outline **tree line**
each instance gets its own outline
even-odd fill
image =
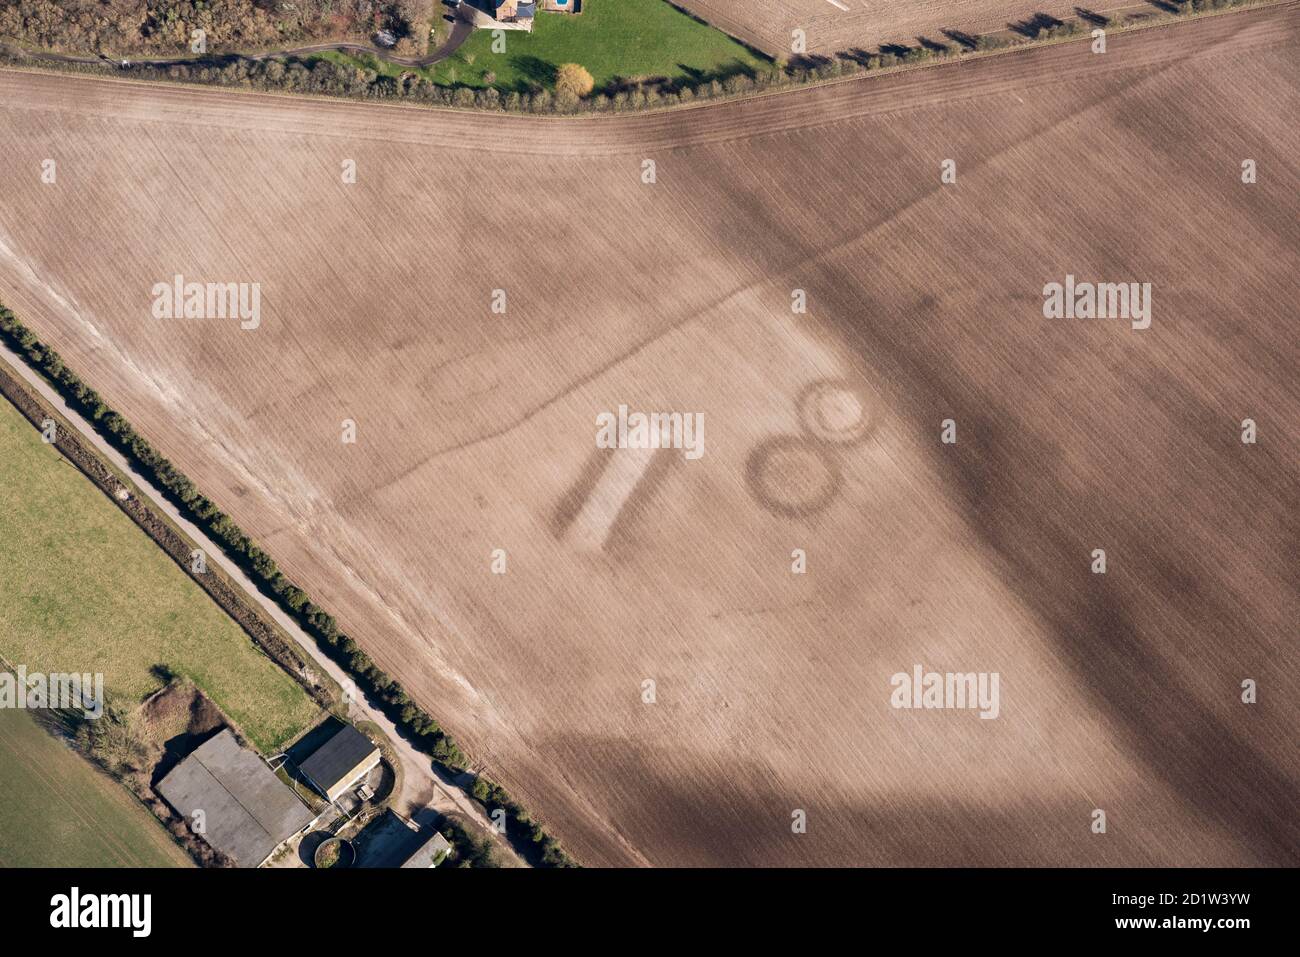
[[[412,69],[393,76],[367,64],[368,58],[350,64],[317,57],[283,57],[255,60],[231,54],[165,66],[133,65],[131,73],[145,78],[362,99],[397,100],[443,107],[532,114],[621,113],[680,106],[700,101],[727,98],[940,59],[949,59],[1026,43],[1071,37],[1087,29],[1079,20],[1061,21],[1041,14],[1011,26],[1012,34],[989,34],[976,37],[953,30],[943,31],[947,41],[922,40],[917,46],[883,45],[877,53],[851,49],[832,56],[805,55],[727,73],[643,81],[593,90],[588,73],[576,64],[564,64],[556,74],[563,79],[554,90],[538,85],[526,91],[503,91],[497,88],[437,83]],[[1084,11],[1089,24],[1119,29],[1130,25],[1260,2],[1256,0],[1162,0],[1165,8],[1130,17],[1102,15]],[[117,66],[106,64],[63,64],[61,68],[93,73],[116,72]],[[0,51],[0,59],[23,60],[19,51]],[[10,32],[0,16],[0,34]]]
[[[435,0],[297,0],[293,3],[268,3],[263,0],[28,0],[12,0],[0,6],[0,34],[42,49],[79,52],[108,50],[116,54],[184,55],[192,50],[193,30],[202,30],[207,49],[252,49],[337,38],[367,39],[381,29],[391,32],[397,40],[396,52],[409,55],[426,53]]]
[[[469,761],[456,743],[392,676],[383,671],[337,623],[333,616],[279,570],[277,563],[207,496],[71,370],[55,350],[45,344],[0,303],[0,336],[55,388],[66,402],[83,416],[194,524],[206,531],[264,592],[273,598],[337,662],[346,669],[361,690],[387,714],[421,751],[452,775],[465,771]],[[472,792],[492,810],[503,809],[506,834],[530,862],[542,866],[570,866],[574,864],[556,840],[499,786],[479,775]],[[486,862],[490,856],[466,835],[457,845],[459,854]]]

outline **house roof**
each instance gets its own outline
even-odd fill
[[[402,868],[428,868],[432,866],[435,859],[441,854],[450,853],[451,845],[440,832],[434,831],[424,843],[402,864]]]
[[[341,782],[345,776],[378,750],[377,746],[351,724],[345,724],[340,730],[299,765],[301,771],[320,787],[328,791]]]
[[[203,830],[198,832],[208,843],[234,860],[240,867],[257,867],[279,844],[309,825],[313,816],[296,796],[255,753],[240,747],[232,732],[226,728],[189,755],[160,781],[157,791],[197,830],[194,812],[201,809]]]

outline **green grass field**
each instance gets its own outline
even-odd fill
[[[0,867],[68,866],[73,867],[166,867],[193,866],[190,860],[148,810],[138,804],[122,786],[100,772],[37,724],[30,712],[6,709],[0,711]]]
[[[262,751],[271,752],[306,727],[319,711],[298,683],[258,651],[244,632],[138,528],[4,400],[0,398],[0,462],[4,462],[0,492],[0,652],[15,666],[26,665],[29,671],[103,672],[106,691],[138,702],[164,684],[152,670],[158,664],[190,679],[236,722]]]
[[[533,85],[551,87],[557,66],[570,61],[586,66],[599,89],[616,78],[660,77],[679,78],[695,73],[711,75],[742,67],[759,67],[764,61],[731,37],[682,13],[663,0],[585,0],[582,14],[572,15],[538,12],[532,33],[505,32],[506,53],[493,53],[491,31],[478,30],[453,57],[430,68],[430,76],[441,84],[455,82],[485,87],[484,75],[488,70],[496,74],[495,86],[504,91],[526,89]]]
[[[766,61],[729,36],[697,21],[662,0],[586,0],[581,15],[538,13],[532,34],[505,31],[505,53],[493,53],[491,31],[479,30],[451,58],[419,72],[440,85],[494,86],[503,91],[525,91],[535,86],[552,88],[557,66],[576,61],[593,75],[597,91],[615,79],[666,77],[676,79],[692,75],[714,76],[762,66]],[[362,59],[332,52],[321,56],[337,63],[361,65],[387,75],[397,75],[404,71],[371,58]],[[484,77],[490,72],[495,74],[495,82],[489,85]]]

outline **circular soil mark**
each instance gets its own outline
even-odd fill
[[[857,443],[868,435],[875,423],[874,402],[866,390],[844,379],[819,381],[807,387],[800,395],[798,401],[799,416],[804,429],[810,434],[823,441],[839,444]]]
[[[763,443],[752,452],[747,463],[747,478],[751,491],[759,502],[771,511],[790,517],[800,517],[820,511],[836,496],[842,480],[839,468],[833,457],[816,441],[794,436],[776,436]]]

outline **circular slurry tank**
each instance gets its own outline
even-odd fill
[[[351,866],[355,861],[356,854],[354,846],[349,841],[336,837],[330,837],[319,845],[316,849],[313,856],[314,866],[319,869],[342,868]]]

